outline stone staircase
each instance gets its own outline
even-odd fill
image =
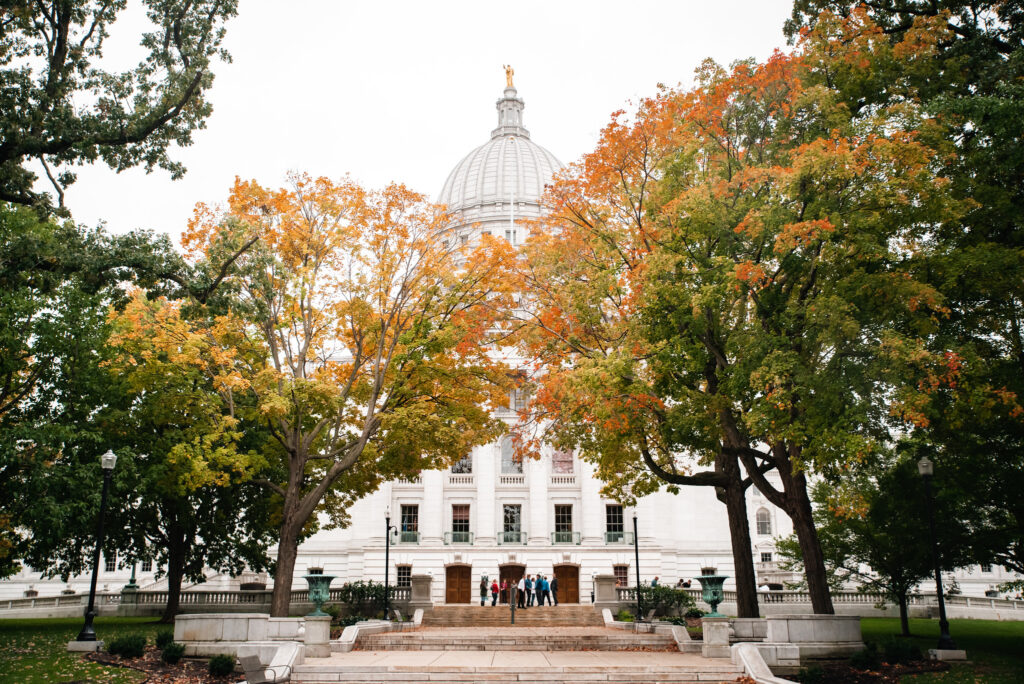
[[[510,611],[508,606],[448,605],[436,606],[424,615],[423,622],[424,627],[466,627],[470,626],[503,627],[600,626],[604,624],[600,613],[589,605],[563,604],[558,606],[536,606],[523,610],[517,609],[515,613],[515,625],[510,625]]]
[[[637,633],[594,627],[488,629],[486,633],[481,633],[481,628],[464,628],[431,628],[419,631],[372,634],[359,638],[357,648],[367,651],[667,651],[678,652],[677,644],[669,634]]]
[[[631,683],[709,684],[713,682],[734,682],[743,675],[743,668],[723,659],[708,659],[680,653],[656,652],[533,652],[511,651],[463,652],[378,652],[354,651],[326,658],[307,659],[304,664],[296,666],[291,679],[292,684],[310,684],[326,682],[402,682],[406,684],[420,684],[446,682],[569,682]]]
[[[320,665],[304,665],[297,667],[290,681],[294,684],[319,684],[325,682],[356,682],[379,684],[387,682],[401,682],[405,684],[437,684],[441,682],[558,682],[616,684],[711,684],[715,682],[735,682],[744,675],[742,669],[729,666],[692,666],[684,669],[667,666],[652,666],[640,667],[633,665],[619,667],[607,665],[598,666],[500,667],[479,668],[471,667],[430,667],[402,668],[384,665],[369,665],[348,667],[341,671]]]

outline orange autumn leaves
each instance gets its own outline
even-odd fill
[[[285,187],[274,189],[237,179],[223,208],[198,205],[182,241],[188,257],[211,273],[222,275],[221,298],[216,304],[136,300],[119,318],[118,347],[134,350],[124,365],[159,363],[201,373],[223,399],[216,410],[232,417],[239,393],[247,393],[252,419],[268,424],[299,470],[315,463],[318,474],[333,481],[340,474],[325,466],[351,456],[354,443],[375,457],[399,451],[428,459],[457,459],[470,445],[491,438],[499,428],[486,411],[507,397],[508,375],[490,352],[491,337],[505,326],[515,284],[510,248],[503,241],[487,240],[474,249],[449,247],[444,210],[399,184],[372,192],[348,180],[338,182],[295,173]],[[403,439],[403,445],[389,444],[389,438]]]
[[[889,72],[896,61],[918,60],[932,48],[925,19],[903,44],[892,46],[860,10],[847,18],[825,17],[792,54],[777,52],[763,63],[742,62],[727,70],[709,61],[698,68],[695,88],[684,90],[661,89],[656,96],[642,100],[633,113],[615,112],[594,150],[564,171],[547,194],[548,228],[527,245],[523,271],[529,290],[529,325],[521,340],[541,372],[536,404],[562,438],[595,447],[639,448],[638,438],[667,454],[673,450],[651,426],[666,406],[688,405],[708,418],[686,423],[692,444],[717,444],[715,413],[741,397],[735,386],[731,397],[699,383],[669,401],[664,385],[654,386],[653,358],[691,354],[683,343],[648,334],[664,322],[648,319],[654,297],[692,312],[681,333],[724,366],[746,363],[751,403],[735,404],[757,440],[801,440],[806,427],[786,427],[798,376],[826,363],[842,340],[862,334],[858,309],[874,296],[886,304],[885,316],[931,319],[944,314],[942,297],[919,280],[874,275],[870,270],[914,253],[931,226],[961,214],[967,207],[950,199],[937,169],[947,152],[940,123],[929,119],[909,94],[904,103],[855,115],[834,86],[834,79],[874,79]],[[817,338],[806,348],[768,350],[756,331],[773,329],[782,341],[795,319]],[[701,343],[702,336],[749,345],[749,355],[765,354],[761,369],[743,360],[743,348]],[[759,319],[767,312],[762,296],[781,308],[778,321]],[[841,278],[845,292],[822,287],[819,278]],[[791,360],[793,354],[808,354],[805,367]],[[852,452],[863,447],[843,443]]]

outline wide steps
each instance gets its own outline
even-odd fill
[[[423,622],[424,626],[458,627],[475,626],[543,627],[548,626],[603,626],[603,617],[591,606],[569,605],[534,607],[526,609],[517,609],[515,615],[515,625],[510,625],[511,617],[508,606],[460,606],[436,606],[424,615]]]
[[[538,636],[527,634],[516,636],[516,632],[510,630],[503,634],[480,637],[447,634],[443,631],[421,634],[414,632],[375,634],[359,638],[357,647],[362,650],[383,651],[592,651],[663,651],[678,650],[675,640],[671,636],[659,634],[636,634],[610,630],[605,634],[575,634]]]
[[[740,668],[726,668],[610,667],[555,667],[533,668],[527,666],[512,668],[431,667],[414,671],[386,666],[366,666],[330,672],[315,672],[315,666],[304,665],[296,668],[291,680],[295,684],[318,684],[326,682],[402,682],[406,684],[434,684],[442,682],[592,682],[628,684],[649,683],[655,682],[669,684],[708,684],[712,682],[734,682],[744,674]]]

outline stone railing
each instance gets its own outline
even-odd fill
[[[960,596],[946,597],[947,606],[957,605],[967,607],[1018,610],[1024,611],[1024,601]],[[885,594],[873,592],[835,591],[831,593],[832,603],[837,604],[884,604],[889,602]],[[803,591],[784,591],[758,592],[759,601],[770,603],[799,604],[811,604],[809,592]],[[936,594],[916,594],[908,597],[908,605],[937,605]],[[618,601],[635,602],[635,587],[618,586],[616,590]],[[736,602],[736,592],[731,590],[724,591],[723,603]],[[692,587],[683,590],[696,600],[701,600],[701,589]]]
[[[576,478],[575,474],[552,474],[550,478],[550,486],[555,487],[571,487],[576,485]]]
[[[974,597],[958,595],[946,597],[946,604],[952,606],[979,607],[995,609],[999,609],[1024,610],[1024,601],[1009,599]],[[934,595],[930,595],[931,601],[937,603],[934,598]]]
[[[474,478],[473,474],[468,474],[450,473],[448,476],[448,484],[455,486],[474,486]]]
[[[393,482],[393,486],[417,486],[422,485],[422,476],[418,474],[408,478],[396,478]]]
[[[251,612],[269,611],[273,590],[185,590],[179,593],[179,605],[183,612],[230,612],[240,610]],[[126,593],[96,593],[95,600],[96,609],[103,615],[124,614],[158,614],[168,602],[168,591],[140,590]],[[6,611],[59,609],[68,611],[73,615],[81,612],[82,608],[88,601],[88,594],[78,594],[47,597],[22,598],[0,601],[0,615]],[[307,588],[291,591],[290,603],[298,610],[309,610],[301,604],[310,604]],[[392,601],[399,603],[408,602],[411,598],[411,587],[390,586]],[[329,593],[328,603],[342,603],[342,588],[333,587]]]
[[[498,484],[502,486],[525,486],[525,474],[500,474]]]

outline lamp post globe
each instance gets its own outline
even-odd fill
[[[93,567],[88,604],[85,615],[85,624],[75,640],[81,642],[96,642],[96,637],[93,622],[96,614],[95,609],[95,598],[98,575],[98,569],[104,531],[103,524],[107,496],[112,473],[116,464],[117,456],[112,450],[108,450],[100,459],[103,476],[103,481],[100,506],[97,521],[96,544],[93,556]]]
[[[925,456],[918,461],[918,470],[924,483],[926,504],[936,586],[936,592],[939,609],[939,621],[940,635],[938,643],[938,650],[956,650],[956,646],[949,632],[949,624],[946,614],[942,584],[940,559],[935,527],[933,497],[931,486],[931,481],[934,471],[934,463]]]

